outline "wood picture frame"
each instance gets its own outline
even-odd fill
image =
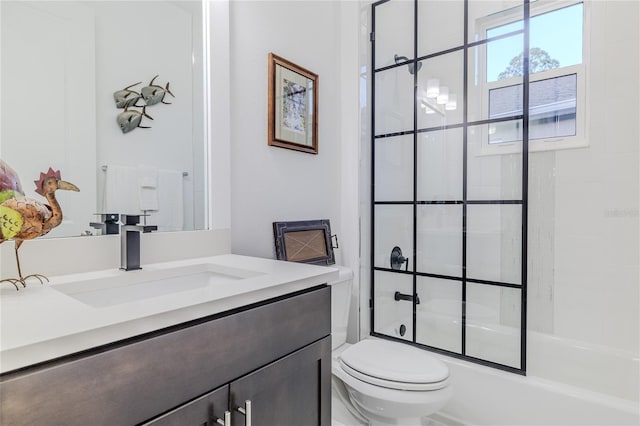
[[[283,58],[269,52],[268,85],[268,145],[314,154],[318,154],[318,75]]]
[[[273,222],[273,228],[277,260],[283,260],[320,265],[330,265],[335,264],[334,248],[338,248],[336,236],[332,236],[331,232],[330,221],[327,219],[316,220]],[[334,247],[332,238],[335,238],[336,245]]]

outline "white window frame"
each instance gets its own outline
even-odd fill
[[[538,0],[530,2],[530,18],[581,3],[583,4],[582,63],[535,73],[529,75],[530,83],[543,80],[575,74],[577,78],[576,111],[576,135],[537,139],[529,139],[529,152],[582,148],[590,146],[586,127],[589,120],[589,67],[590,0]],[[483,44],[476,47],[478,99],[481,104],[476,106],[482,111],[482,117],[489,117],[489,95],[491,90],[523,83],[523,77],[513,77],[487,83],[486,72],[487,44]],[[503,12],[478,19],[475,23],[477,33],[486,35],[487,30],[520,20],[523,18],[522,7],[517,7]],[[482,126],[483,130],[478,134],[482,139],[478,155],[494,155],[519,153],[522,149],[522,141],[489,143],[489,126]]]

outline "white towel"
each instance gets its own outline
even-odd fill
[[[151,188],[156,188],[158,179],[158,170],[156,167],[144,165],[140,165],[142,166],[138,166],[138,181],[140,187]]]
[[[184,207],[183,186],[183,178],[182,173],[177,171],[160,169],[158,172],[158,183],[157,187],[158,197],[158,212],[152,214],[147,223],[153,224],[158,226],[158,231],[182,231],[184,226],[183,211]]]
[[[139,209],[143,211],[153,211],[158,210],[158,193],[157,189],[158,181],[158,172],[157,168],[149,166],[139,166],[137,172],[138,170],[139,199]]]
[[[107,165],[105,182],[104,199],[103,205],[104,213],[131,214],[140,214],[139,204],[138,177],[137,168],[131,167],[109,164]]]

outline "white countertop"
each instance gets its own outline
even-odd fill
[[[17,291],[9,283],[3,283],[0,292],[0,374],[34,364],[181,323],[211,315],[336,280],[338,276],[338,270],[334,268],[234,255],[218,256],[157,264],[143,265],[143,271],[130,271],[112,270],[52,277],[49,283],[41,285],[34,279],[30,280],[28,286]],[[124,281],[149,276],[163,277],[170,270],[199,266],[204,264],[211,265],[219,270],[248,271],[247,278],[235,279],[212,291],[205,288],[183,289],[167,294],[98,307],[85,303],[56,289],[71,285],[79,288],[87,282],[108,279]]]

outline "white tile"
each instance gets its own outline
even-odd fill
[[[404,294],[413,294],[413,279],[411,275],[380,271],[374,271],[374,279],[375,295],[374,293],[375,306],[374,331],[407,340],[413,340],[413,316],[412,318],[413,304],[409,301],[401,300],[397,302],[394,298],[395,292],[400,292]],[[402,333],[402,325],[404,325],[404,336]]]
[[[462,277],[462,205],[419,205],[417,209],[417,271],[427,273]]]
[[[375,140],[375,169],[376,173],[375,182],[375,201],[413,201],[413,176],[414,160],[413,153],[414,147],[412,134],[402,136],[387,138],[380,138]]]
[[[435,200],[461,200],[462,196],[463,138],[462,129],[450,129],[445,131],[429,132],[419,134],[418,145],[417,196],[418,200],[430,201]]]
[[[404,257],[412,257],[413,249],[413,206],[409,205],[377,205],[375,208],[375,229],[374,266],[388,268],[390,268],[390,256],[392,249],[396,246],[400,247]],[[412,267],[413,259],[410,260]]]
[[[375,97],[376,101],[375,120],[375,134],[378,135],[410,130],[413,130],[413,96],[414,92],[413,81],[413,76],[409,73],[405,67],[398,67],[379,72],[375,74]]]

